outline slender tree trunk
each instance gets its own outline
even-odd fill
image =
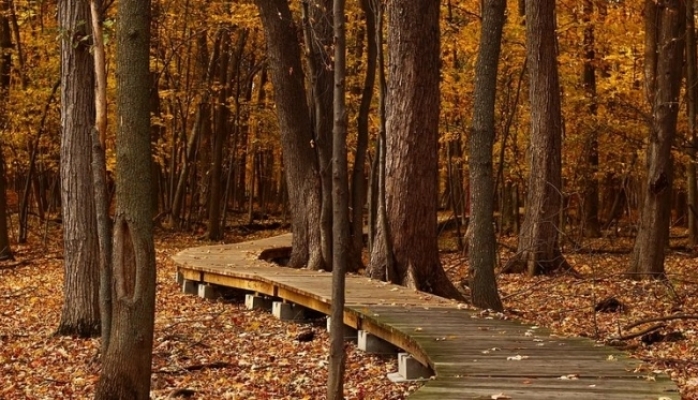
[[[530,173],[525,217],[519,237],[518,252],[503,269],[507,272],[526,272],[532,275],[570,268],[560,251],[559,244],[559,224],[562,207],[561,150],[562,121],[561,114],[560,91],[557,62],[555,23],[555,0],[527,0],[525,6],[526,16],[527,62],[529,68],[531,115]]]
[[[300,47],[297,40],[297,30],[286,0],[254,0],[259,9],[267,41],[267,50],[281,134],[281,143],[284,160],[289,209],[292,217],[292,252],[289,265],[293,267],[307,266],[311,269],[318,269],[324,267],[320,244],[320,219],[321,193],[319,172],[312,133],[312,125],[308,113],[304,78],[300,55]]]
[[[103,367],[96,390],[95,398],[101,400],[106,399],[141,400],[150,398],[150,390],[155,301],[155,254],[152,227],[153,212],[150,200],[152,195],[150,137],[149,93],[151,86],[149,67],[150,19],[150,2],[139,0],[121,0],[118,10],[117,45],[117,92],[118,118],[116,156],[116,210],[114,226],[114,237],[111,336],[106,346],[106,352],[103,356]]]
[[[328,400],[344,400],[343,386],[346,354],[344,347],[344,326],[345,276],[348,266],[351,247],[348,208],[349,203],[348,188],[348,174],[346,141],[347,131],[347,114],[345,102],[346,59],[345,0],[334,0],[333,8],[334,26],[334,69],[333,114],[334,118],[333,129],[332,175],[333,233],[333,252],[332,311],[328,374]]]
[[[369,139],[369,114],[374,91],[377,59],[376,30],[375,14],[371,9],[371,0],[361,0],[360,4],[366,20],[367,42],[367,59],[366,74],[363,87],[357,120],[357,143],[351,180],[352,184],[352,197],[351,208],[352,212],[351,227],[353,250],[354,255],[360,255],[363,249],[364,210],[366,203],[366,156]]]
[[[96,86],[95,87],[95,126],[91,133],[92,177],[95,202],[95,213],[97,226],[100,268],[100,301],[101,323],[101,352],[105,355],[111,332],[111,322],[112,298],[111,287],[113,276],[111,265],[112,246],[111,223],[109,216],[109,202],[107,186],[106,156],[105,152],[107,124],[107,79],[102,24],[102,3],[98,0],[91,0],[90,5],[92,30],[94,34],[94,41],[93,50]]]
[[[599,194],[597,174],[599,161],[598,153],[597,112],[596,85],[595,46],[593,14],[593,0],[583,0],[584,43],[584,59],[582,81],[587,98],[590,127],[587,134],[585,149],[586,164],[583,180],[582,225],[584,237],[599,237],[601,233],[598,215],[599,211]]]
[[[3,126],[7,118],[7,110],[6,106],[10,91],[10,77],[12,62],[12,38],[8,16],[10,9],[9,0],[0,0],[0,126]],[[0,147],[0,260],[12,259],[13,255],[10,245],[7,221],[6,192],[6,183],[4,157]]]
[[[209,172],[210,188],[208,199],[208,239],[214,241],[223,239],[220,220],[221,211],[223,152],[228,134],[229,123],[229,110],[227,106],[229,93],[229,83],[228,70],[232,55],[232,51],[229,33],[225,32],[222,40],[220,56],[218,62],[218,79],[219,91],[215,103],[213,116],[214,120],[212,158]]]
[[[469,256],[470,260],[470,282],[473,304],[478,307],[502,311],[503,307],[498,293],[494,271],[496,259],[496,245],[493,214],[494,197],[493,148],[495,136],[495,113],[497,72],[503,27],[505,22],[506,0],[487,0],[482,3],[483,7],[482,12],[483,17],[479,51],[476,67],[473,120],[470,142],[470,156],[469,163],[470,173],[471,219],[469,228],[471,232]]]
[[[61,0],[59,4],[59,21],[61,28],[61,116],[63,132],[61,136],[61,198],[64,244],[64,302],[57,334],[90,337],[100,334],[99,288],[100,284],[99,272],[100,264],[93,185],[91,170],[91,135],[95,122],[94,64],[89,43],[86,39],[91,33],[90,25],[90,3]]]
[[[187,178],[189,178],[191,166],[195,163],[195,155],[198,143],[203,132],[207,130],[207,118],[210,113],[210,100],[212,81],[215,66],[215,62],[219,56],[220,46],[222,38],[225,33],[224,29],[219,29],[216,34],[215,44],[213,46],[213,53],[208,61],[206,72],[203,82],[207,86],[198,105],[192,126],[191,132],[186,144],[184,161],[178,176],[176,185],[172,201],[172,207],[170,215],[172,225],[177,224],[181,218],[181,212],[185,195]],[[202,49],[206,44],[205,40],[201,41]]]
[[[688,123],[688,147],[687,152],[689,157],[689,161],[686,167],[687,178],[688,212],[688,224],[689,246],[695,248],[698,244],[698,189],[696,171],[696,166],[698,150],[698,144],[696,123],[697,119],[696,115],[698,111],[698,62],[696,52],[697,45],[695,28],[695,5],[693,1],[686,1],[686,103]]]
[[[646,0],[644,13],[645,21],[645,70],[646,94],[652,108],[652,120],[650,125],[649,142],[646,158],[647,173],[640,213],[639,228],[627,273],[634,278],[663,277],[665,272],[664,268],[665,248],[668,244],[670,216],[670,200],[673,178],[673,166],[671,151],[675,135],[678,114],[684,44],[685,2],[681,0],[669,0],[659,3],[652,0]]]
[[[387,276],[391,281],[413,288],[452,298],[462,298],[461,294],[449,280],[440,264],[437,245],[438,155],[439,87],[440,61],[439,3],[429,0],[395,0],[387,3],[388,21],[389,76],[386,115],[386,203],[388,234],[384,239],[392,248],[395,276]],[[369,273],[380,276],[386,268],[383,257],[372,258],[385,252],[385,247],[374,246]]]

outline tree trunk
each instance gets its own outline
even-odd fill
[[[694,2],[688,0],[686,7],[686,103],[688,123],[687,152],[689,157],[689,161],[686,167],[688,213],[687,211],[688,223],[689,247],[696,247],[698,244],[698,189],[696,171],[696,166],[698,151],[697,127],[696,129],[698,106],[698,61],[696,53],[697,45],[695,28],[695,11]]]
[[[296,267],[308,266],[311,270],[324,267],[320,246],[320,218],[321,192],[318,165],[315,153],[311,121],[308,114],[304,78],[300,55],[300,47],[297,40],[297,29],[286,0],[254,0],[259,9],[267,41],[267,50],[281,134],[281,143],[284,160],[289,209],[292,217],[292,252],[289,266]]]
[[[332,251],[333,257],[332,261],[333,269],[332,291],[331,332],[329,354],[327,400],[344,400],[343,386],[346,354],[344,347],[344,314],[345,292],[345,274],[348,268],[351,246],[348,209],[349,202],[348,189],[348,174],[346,141],[347,131],[347,112],[345,102],[346,58],[345,0],[334,0],[333,8],[334,26],[334,69],[333,112],[332,183],[333,227],[332,232],[333,242]]]
[[[312,0],[303,3],[303,17],[308,70],[310,77],[310,104],[314,141],[320,174],[321,188],[321,207],[320,211],[321,247],[325,268],[331,269],[332,251],[332,214],[332,179],[331,175],[332,135],[333,124],[332,119],[333,89],[333,77],[329,52],[332,46],[332,0]]]
[[[387,231],[379,231],[376,245],[373,249],[369,275],[379,276],[387,269],[381,253],[385,253],[385,246],[379,246],[381,234],[394,258],[394,275],[386,277],[392,282],[451,298],[462,298],[461,294],[449,280],[440,264],[437,243],[438,157],[439,89],[440,63],[439,3],[429,0],[395,0],[387,3],[388,23],[389,80],[386,107],[386,172],[385,187],[386,195]]]
[[[122,0],[118,9],[117,46],[117,92],[118,118],[116,156],[116,210],[114,226],[114,237],[111,335],[103,359],[103,367],[96,389],[95,398],[101,400],[106,399],[141,400],[150,398],[150,386],[155,300],[155,257],[152,227],[153,211],[151,205],[151,172],[149,93],[151,89],[149,66],[150,23],[150,1]]]
[[[57,334],[87,337],[100,335],[99,287],[100,283],[99,272],[100,267],[94,195],[91,168],[91,133],[95,123],[94,65],[89,41],[85,40],[91,33],[90,25],[90,3],[61,0],[59,4],[59,21],[61,28],[61,118],[62,122],[60,175],[61,179],[61,198],[64,244],[64,302]]]
[[[374,88],[377,62],[376,27],[376,17],[371,7],[371,0],[361,0],[360,4],[366,20],[367,58],[366,72],[357,119],[357,141],[352,174],[351,207],[352,212],[351,227],[353,250],[354,255],[360,255],[364,246],[363,236],[364,222],[364,210],[366,203],[367,192],[366,183],[366,156],[369,139],[369,117]]]
[[[526,0],[526,17],[527,63],[529,67],[531,116],[530,173],[525,216],[519,237],[518,252],[503,269],[507,272],[526,272],[530,275],[552,272],[561,268],[568,270],[569,266],[562,255],[559,246],[559,223],[562,206],[561,151],[562,124],[559,80],[557,66],[555,22],[555,0]]]
[[[7,110],[6,105],[10,90],[10,76],[12,60],[12,39],[9,21],[7,15],[9,12],[9,0],[0,0],[0,125],[3,125],[7,118]],[[0,260],[12,259],[13,255],[10,246],[7,221],[6,189],[4,157],[0,147]]]
[[[581,221],[584,237],[600,237],[601,233],[598,215],[599,211],[599,194],[597,174],[599,159],[598,155],[597,120],[596,80],[594,27],[593,18],[593,0],[583,0],[584,43],[584,59],[582,79],[582,83],[587,97],[589,118],[589,130],[586,134],[585,158],[586,162],[583,180],[582,220]]]
[[[476,66],[473,119],[470,143],[470,157],[469,161],[470,175],[471,217],[469,229],[471,233],[469,254],[470,264],[470,286],[473,304],[477,307],[502,311],[503,306],[498,293],[494,271],[496,259],[496,245],[493,216],[494,194],[493,159],[493,145],[495,137],[495,112],[497,73],[502,34],[505,18],[506,0],[487,0],[482,3],[483,7],[482,12],[483,17],[479,50]]]
[[[665,247],[669,244],[670,200],[673,178],[671,149],[676,132],[684,46],[684,0],[670,0],[658,3],[653,0],[646,0],[644,13],[645,23],[645,70],[646,94],[652,108],[652,116],[646,162],[647,175],[643,191],[638,232],[627,273],[634,278],[657,277],[664,276]]]
[[[223,153],[228,133],[229,110],[227,106],[227,100],[229,92],[228,75],[229,64],[232,52],[229,32],[225,32],[222,38],[220,56],[218,60],[218,93],[213,110],[213,143],[211,163],[208,176],[210,180],[208,202],[208,229],[207,233],[208,239],[214,241],[224,239],[220,221],[222,189],[222,173]]]

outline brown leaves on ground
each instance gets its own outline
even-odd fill
[[[648,376],[654,371],[664,371],[679,385],[683,399],[698,399],[698,318],[698,260],[695,255],[673,251],[669,253],[665,264],[669,281],[637,281],[626,279],[622,274],[629,264],[629,251],[632,247],[632,239],[615,239],[612,245],[606,240],[591,241],[583,253],[565,253],[567,260],[583,277],[577,278],[567,275],[543,276],[531,278],[516,274],[498,274],[498,287],[508,314],[514,319],[549,328],[556,334],[564,336],[582,336],[627,350],[632,358],[637,359],[637,371],[646,371]],[[458,282],[467,277],[467,260],[458,253],[442,254],[442,262],[453,281]],[[617,300],[620,304],[605,311],[594,311],[604,300],[614,305],[609,298]],[[510,251],[500,254],[502,263],[513,255]],[[649,332],[627,340],[617,339],[638,334],[645,330]],[[511,240],[506,247],[515,248],[515,241]],[[655,320],[661,317],[672,317],[665,320]]]
[[[230,300],[209,301],[181,293],[174,280],[174,266],[169,257],[184,248],[206,244],[180,236],[161,235],[156,246],[158,270],[157,304],[152,383],[152,398],[229,399],[320,399],[325,397],[329,337],[323,328],[278,321],[268,313],[246,310],[240,303]],[[60,244],[59,239],[46,250],[40,242],[15,247],[17,260],[28,260],[20,266],[0,270],[0,399],[87,399],[92,397],[99,373],[99,339],[87,340],[53,336],[59,320],[62,303],[62,264]],[[347,399],[400,399],[416,387],[411,384],[393,384],[386,378],[386,374],[397,370],[396,359],[365,355],[349,343],[345,392]],[[295,340],[297,335],[309,328],[314,330],[314,339],[304,342]]]

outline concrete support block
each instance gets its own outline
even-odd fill
[[[198,287],[199,283],[197,281],[189,280],[184,279],[182,285],[182,292],[185,294],[197,295],[198,293]]]
[[[184,276],[178,269],[175,273],[175,279],[178,285],[182,285],[184,281]]]
[[[429,367],[423,365],[408,353],[400,352],[402,353],[398,353],[398,374],[402,376],[404,379],[409,381],[414,380],[419,380],[428,379],[434,374]]]
[[[206,283],[202,283],[198,285],[198,296],[204,299],[208,299],[210,300],[219,298],[221,296],[219,291],[217,287]]]
[[[270,310],[272,307],[272,303],[271,299],[261,296],[254,294],[247,294],[245,297],[245,307],[250,310],[257,309]]]
[[[358,335],[357,330],[347,325],[343,325],[344,329],[344,339],[348,341],[357,341]],[[327,330],[329,334],[331,331],[331,317],[327,317]]]
[[[274,301],[272,305],[272,315],[278,319],[284,321],[305,321],[305,308],[296,304],[281,302],[283,301]]]
[[[369,333],[363,330],[358,330],[358,343],[357,347],[361,350],[371,354],[394,354],[397,352],[397,348],[392,344]]]

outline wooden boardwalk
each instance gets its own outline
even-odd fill
[[[401,348],[434,372],[435,376],[408,398],[413,399],[616,399],[679,400],[680,396],[676,385],[665,376],[639,369],[641,362],[629,358],[616,349],[599,345],[588,339],[557,337],[545,329],[500,319],[483,317],[453,301],[358,276],[347,276],[345,324],[381,338]],[[187,249],[174,256],[180,276],[187,280],[241,289],[279,298],[329,315],[331,300],[331,273],[283,268],[258,259],[262,250],[290,246],[290,234],[271,238],[235,244],[210,246]]]

